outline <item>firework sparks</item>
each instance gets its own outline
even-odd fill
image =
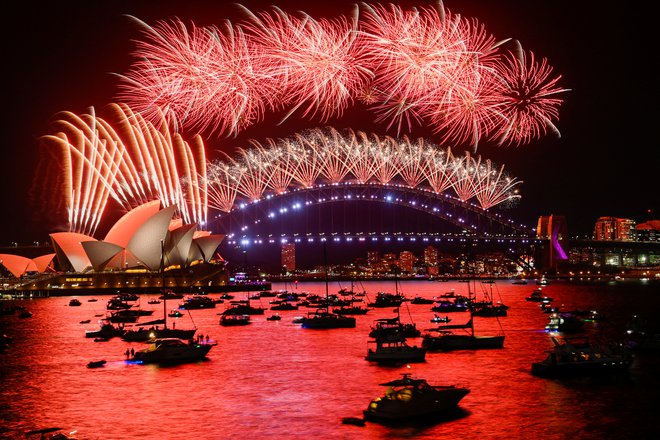
[[[453,156],[450,150],[441,148],[423,139],[380,137],[350,130],[343,134],[332,128],[310,130],[296,135],[292,138],[275,141],[270,138],[264,145],[253,141],[253,148],[239,150],[238,159],[217,160],[210,163],[207,183],[210,196],[209,207],[227,213],[241,204],[259,200],[273,193],[280,194],[295,188],[309,189],[321,184],[346,182],[390,184],[433,191],[438,194],[453,195],[465,203],[474,197],[482,209],[488,209],[506,201],[516,200],[520,197],[515,190],[520,181],[505,174],[503,166],[498,169],[488,160],[482,162],[481,157],[474,157],[468,153],[461,157]]]
[[[80,116],[70,112],[63,112],[53,124],[59,133],[42,137],[45,146],[57,148],[61,153],[65,181],[64,190],[69,219],[70,231],[92,235],[97,228],[109,198],[114,199],[127,211],[151,200],[158,199],[166,206],[177,205],[178,215],[186,222],[206,223],[208,197],[205,189],[206,175],[206,161],[203,144],[199,135],[193,139],[192,146],[183,140],[179,134],[171,134],[163,120],[159,129],[123,104],[111,104],[109,112],[115,122],[111,123],[97,116],[94,111]]]
[[[476,146],[485,140],[504,145],[521,145],[552,132],[558,134],[556,126],[562,101],[558,96],[567,90],[558,86],[561,76],[555,76],[545,58],[539,64],[532,53],[516,49],[511,52],[502,52],[509,40],[497,41],[478,21],[452,14],[440,3],[435,7],[422,7],[406,10],[396,5],[363,5],[351,15],[333,19],[316,19],[305,13],[293,15],[274,7],[271,12],[254,13],[244,8],[249,19],[238,24],[226,23],[220,28],[187,26],[179,21],[149,25],[140,22],[145,39],[138,42],[135,54],[139,59],[123,77],[121,98],[154,123],[160,123],[162,113],[174,126],[218,133],[236,134],[263,118],[266,110],[283,112],[283,121],[295,114],[324,121],[341,115],[355,101],[364,102],[374,113],[374,119],[400,134],[421,125],[429,126],[445,144]]]

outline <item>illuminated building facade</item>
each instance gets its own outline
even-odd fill
[[[399,258],[399,267],[403,273],[412,273],[415,260],[415,257],[413,253],[409,251],[401,251]]]
[[[634,220],[612,217],[600,217],[595,223],[593,238],[598,241],[608,241],[612,240],[617,241],[632,241],[636,240],[636,223]]]
[[[295,247],[295,243],[283,243],[281,246],[281,265],[283,269],[287,272],[291,272],[296,270],[296,257],[295,253],[296,251]]]
[[[636,237],[638,241],[656,242],[660,241],[660,220],[652,220],[647,222],[641,223],[636,226]]]

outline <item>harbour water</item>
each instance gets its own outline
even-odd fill
[[[293,318],[313,310],[302,307],[296,311],[278,311],[281,321],[266,321],[273,312],[253,317],[250,326],[223,327],[218,324],[224,303],[214,309],[194,310],[175,321],[178,329],[197,325],[198,332],[218,342],[206,361],[176,366],[137,365],[124,362],[126,348],[141,349],[143,344],[123,342],[118,337],[102,343],[84,337],[85,330],[95,329],[108,297],[97,297],[97,303],[80,296],[81,307],[69,307],[70,296],[16,302],[34,313],[32,317],[0,316],[0,332],[14,338],[8,349],[0,355],[0,439],[24,439],[26,431],[54,426],[63,427],[80,439],[232,439],[247,438],[300,439],[360,439],[425,438],[486,439],[657,439],[658,425],[655,407],[660,389],[660,356],[652,354],[637,355],[629,373],[608,377],[550,380],[530,375],[531,362],[543,359],[553,344],[544,329],[548,319],[537,303],[524,300],[537,285],[514,285],[508,280],[476,285],[477,293],[484,289],[510,307],[506,318],[474,318],[476,334],[496,334],[502,328],[506,336],[504,349],[428,353],[424,363],[381,367],[365,360],[369,330],[375,319],[394,316],[393,308],[375,309],[357,318],[356,329],[309,330],[291,322]],[[438,423],[389,426],[368,422],[364,427],[342,424],[343,417],[360,417],[370,400],[386,391],[379,384],[408,373],[436,384],[466,385],[471,391],[460,403],[461,415]],[[660,307],[660,290],[657,283],[632,282],[580,284],[555,281],[542,289],[562,310],[595,309],[608,319],[586,324],[584,333],[597,338],[622,338],[625,323],[634,313],[654,320]],[[405,281],[399,284],[400,291],[411,298],[417,295],[429,298],[451,291],[467,295],[468,284],[456,282]],[[400,308],[402,322],[414,321],[419,329],[432,328],[430,305],[407,304]],[[394,282],[357,282],[356,291],[365,290],[372,299],[378,291],[394,292]],[[296,290],[325,294],[324,283],[299,283]],[[162,312],[164,305],[146,304],[153,295],[140,298],[142,308],[155,310],[154,318]],[[452,324],[468,321],[467,313],[451,313]],[[86,369],[87,362],[103,359],[108,362],[102,368]],[[330,283],[331,294],[349,284]],[[410,345],[421,345],[421,338],[411,338]],[[179,301],[168,301],[168,310],[176,307]],[[285,284],[273,284],[273,289],[285,289]],[[261,307],[268,307],[268,298],[263,298]]]

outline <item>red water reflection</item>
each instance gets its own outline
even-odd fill
[[[536,286],[521,286],[499,281],[492,288],[511,309],[505,318],[474,318],[477,334],[496,334],[500,323],[506,335],[505,349],[427,354],[426,363],[383,367],[365,361],[369,329],[375,319],[394,316],[392,308],[377,309],[357,318],[356,329],[308,330],[292,323],[293,316],[306,314],[307,310],[279,311],[282,321],[266,321],[268,315],[254,316],[249,326],[221,327],[217,314],[225,308],[191,311],[198,331],[218,341],[205,362],[166,367],[126,364],[124,353],[127,348],[143,348],[142,344],[124,342],[117,338],[100,343],[84,337],[84,329],[93,329],[107,297],[92,303],[83,298],[81,307],[68,307],[69,298],[52,298],[25,303],[34,314],[32,319],[3,318],[15,342],[2,356],[1,420],[8,438],[22,437],[25,431],[51,425],[78,431],[80,438],[204,439],[253,438],[440,438],[586,438],[645,432],[644,417],[648,416],[653,390],[658,390],[658,379],[649,373],[658,363],[634,367],[629,376],[602,384],[585,381],[550,381],[530,376],[530,362],[543,358],[543,350],[550,348],[549,335],[542,330],[548,320],[537,304],[524,300]],[[343,417],[358,417],[371,399],[385,391],[378,384],[400,376],[405,371],[436,384],[461,384],[473,390],[459,403],[466,416],[434,425],[391,427],[368,423],[364,428],[340,423]],[[608,324],[617,329],[631,312],[657,305],[658,299],[644,290],[609,289],[556,283],[544,288],[555,300],[555,304],[573,308],[597,307],[600,312],[613,318]],[[467,293],[465,283],[402,282],[402,292],[411,298],[417,295],[431,298],[450,290]],[[402,321],[414,321],[420,329],[432,327],[430,305],[410,305],[401,308]],[[368,293],[393,289],[392,283],[363,282]],[[298,289],[323,294],[324,284],[300,284]],[[86,369],[88,361],[106,359],[104,368]],[[148,296],[141,298],[142,307],[162,312],[162,305],[147,305]],[[605,324],[589,324],[587,332],[601,333]],[[451,314],[452,322],[468,320],[465,313]],[[192,325],[188,318],[180,318],[176,327]],[[413,338],[408,343],[421,345],[421,338]],[[92,324],[79,324],[84,319],[92,319]]]

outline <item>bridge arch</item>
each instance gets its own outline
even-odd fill
[[[492,211],[495,206],[512,203],[520,198],[517,187],[522,182],[505,174],[503,166],[497,166],[490,161],[466,153],[462,156],[453,155],[451,150],[439,147],[421,138],[414,140],[405,137],[398,139],[349,130],[342,134],[332,128],[307,130],[288,139],[268,140],[262,144],[254,141],[251,149],[239,149],[237,155],[210,163],[207,172],[206,183],[209,207],[218,211],[214,223],[233,216],[248,207],[270,205],[273,201],[295,194],[302,196],[306,204],[318,204],[335,200],[339,197],[364,197],[368,192],[369,200],[393,203],[428,212],[472,233],[487,233],[483,225],[487,223],[497,233],[521,233],[527,229],[501,217]],[[393,197],[384,192],[400,194]],[[332,192],[347,192],[342,196]]]
[[[411,188],[404,185],[383,185],[375,182],[364,184],[349,181],[332,184],[320,184],[310,188],[296,188],[280,194],[269,194],[263,198],[252,202],[247,201],[238,203],[228,212],[222,212],[210,220],[213,229],[226,234],[241,234],[246,227],[288,214],[290,211],[301,210],[312,206],[343,202],[359,202],[391,204],[425,213],[449,223],[465,234],[478,237],[529,237],[532,229],[506,218],[497,212],[485,210],[473,203],[465,202],[448,194],[439,194],[424,188]]]

